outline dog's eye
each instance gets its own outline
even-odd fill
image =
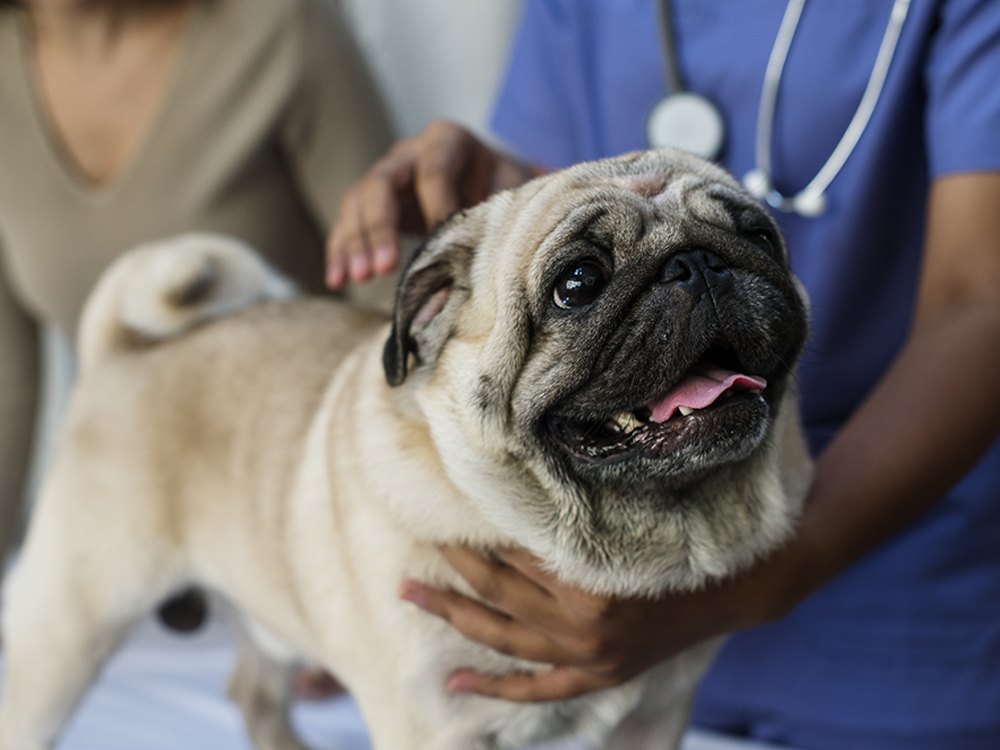
[[[581,261],[566,268],[557,279],[554,289],[554,301],[557,306],[566,309],[582,307],[592,304],[602,292],[607,282],[607,275],[603,267],[597,263],[590,261]]]
[[[748,238],[750,242],[772,257],[776,257],[778,244],[776,240],[769,231],[762,230],[758,230],[751,233]]]

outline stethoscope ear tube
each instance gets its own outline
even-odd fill
[[[774,189],[771,172],[771,146],[777,94],[786,59],[806,0],[790,0],[784,16],[768,63],[759,107],[756,143],[756,166],[744,178],[744,185],[753,194],[780,210],[794,212],[807,217],[815,217],[825,212],[827,205],[825,194],[827,187],[841,170],[857,144],[869,121],[883,89],[886,78],[910,4],[910,0],[895,0],[873,69],[861,101],[842,138],[825,164],[805,188],[789,198]]]
[[[776,209],[811,217],[822,215],[827,209],[826,189],[843,167],[865,129],[881,94],[911,0],[895,0],[873,69],[861,101],[847,129],[828,160],[805,188],[791,197],[783,195],[773,186],[771,150],[777,95],[785,64],[806,0],[789,0],[766,69],[758,111],[755,152],[755,167],[745,175],[743,182],[747,190]],[[705,97],[685,91],[675,44],[671,0],[660,0],[660,16],[667,77],[672,92],[654,105],[647,117],[647,140],[650,146],[673,145],[710,158],[718,158],[725,136],[722,116],[717,107]],[[676,106],[671,99],[698,97],[702,100],[696,105]]]

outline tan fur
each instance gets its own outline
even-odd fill
[[[728,238],[743,231],[710,195],[714,189],[753,205],[723,172],[675,152],[655,152],[568,170],[502,195],[447,224],[405,271],[393,323],[328,300],[289,298],[290,288],[249,253],[228,241],[203,235],[140,250],[109,271],[88,306],[81,335],[86,361],[53,467],[8,591],[3,620],[6,668],[0,719],[0,750],[47,748],[124,629],[167,594],[192,582],[221,592],[238,607],[259,650],[244,652],[233,688],[261,749],[299,748],[286,722],[289,668],[300,659],[324,664],[349,686],[366,718],[375,750],[508,750],[574,732],[599,747],[668,748],[680,741],[691,692],[718,644],[699,645],[622,686],[560,704],[514,704],[444,691],[445,677],[459,666],[497,672],[539,668],[492,652],[397,598],[405,577],[467,590],[436,550],[440,543],[467,543],[486,549],[525,544],[564,577],[596,590],[647,594],[695,586],[738,569],[788,534],[808,479],[808,461],[797,425],[793,384],[778,382],[766,439],[747,458],[714,467],[714,458],[702,457],[707,474],[694,485],[665,478],[662,492],[624,467],[589,495],[575,467],[535,429],[544,415],[586,393],[588,382],[574,344],[597,324],[570,331],[571,318],[548,310],[550,265],[578,235],[579,216],[608,204],[622,277],[647,266],[670,256],[672,239],[700,226],[739,267],[741,289],[765,282],[800,317],[804,316],[785,259],[758,259],[753,248]],[[615,526],[624,512],[627,525],[673,541],[645,547]],[[669,499],[676,490],[710,497],[686,510]],[[793,357],[804,333],[787,332]],[[628,331],[608,321],[608,334],[628,338]],[[615,508],[634,494],[635,507]],[[688,304],[677,294],[667,304]]]

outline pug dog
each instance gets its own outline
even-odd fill
[[[810,464],[799,426],[793,368],[807,334],[807,306],[777,228],[767,212],[724,170],[676,150],[655,150],[575,166],[502,193],[446,222],[404,268],[391,321],[321,298],[305,298],[237,240],[193,234],[136,249],[111,266],[87,304],[80,331],[81,371],[57,452],[3,604],[5,670],[0,713],[0,749],[48,748],[98,670],[132,623],[169,594],[195,585],[220,594],[238,608],[251,644],[241,655],[232,688],[261,750],[302,748],[287,721],[289,674],[302,661],[323,665],[349,687],[366,721],[374,750],[511,750],[576,734],[592,747],[675,748],[685,727],[690,698],[719,641],[700,644],[619,686],[566,701],[523,704],[446,691],[446,676],[461,667],[499,674],[545,667],[493,652],[399,598],[400,582],[413,578],[473,595],[438,553],[441,544],[467,544],[486,552],[515,545],[527,548],[562,579],[597,593],[650,597],[732,576],[789,535],[810,479]]]

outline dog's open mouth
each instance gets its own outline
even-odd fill
[[[619,411],[602,421],[575,421],[556,415],[549,416],[549,427],[556,440],[573,456],[590,463],[614,463],[634,457],[665,458],[694,441],[715,438],[722,444],[730,440],[740,443],[747,431],[754,432],[768,412],[762,393],[768,384],[764,378],[740,373],[703,360],[696,363],[678,383],[665,393],[651,399],[636,409]]]

